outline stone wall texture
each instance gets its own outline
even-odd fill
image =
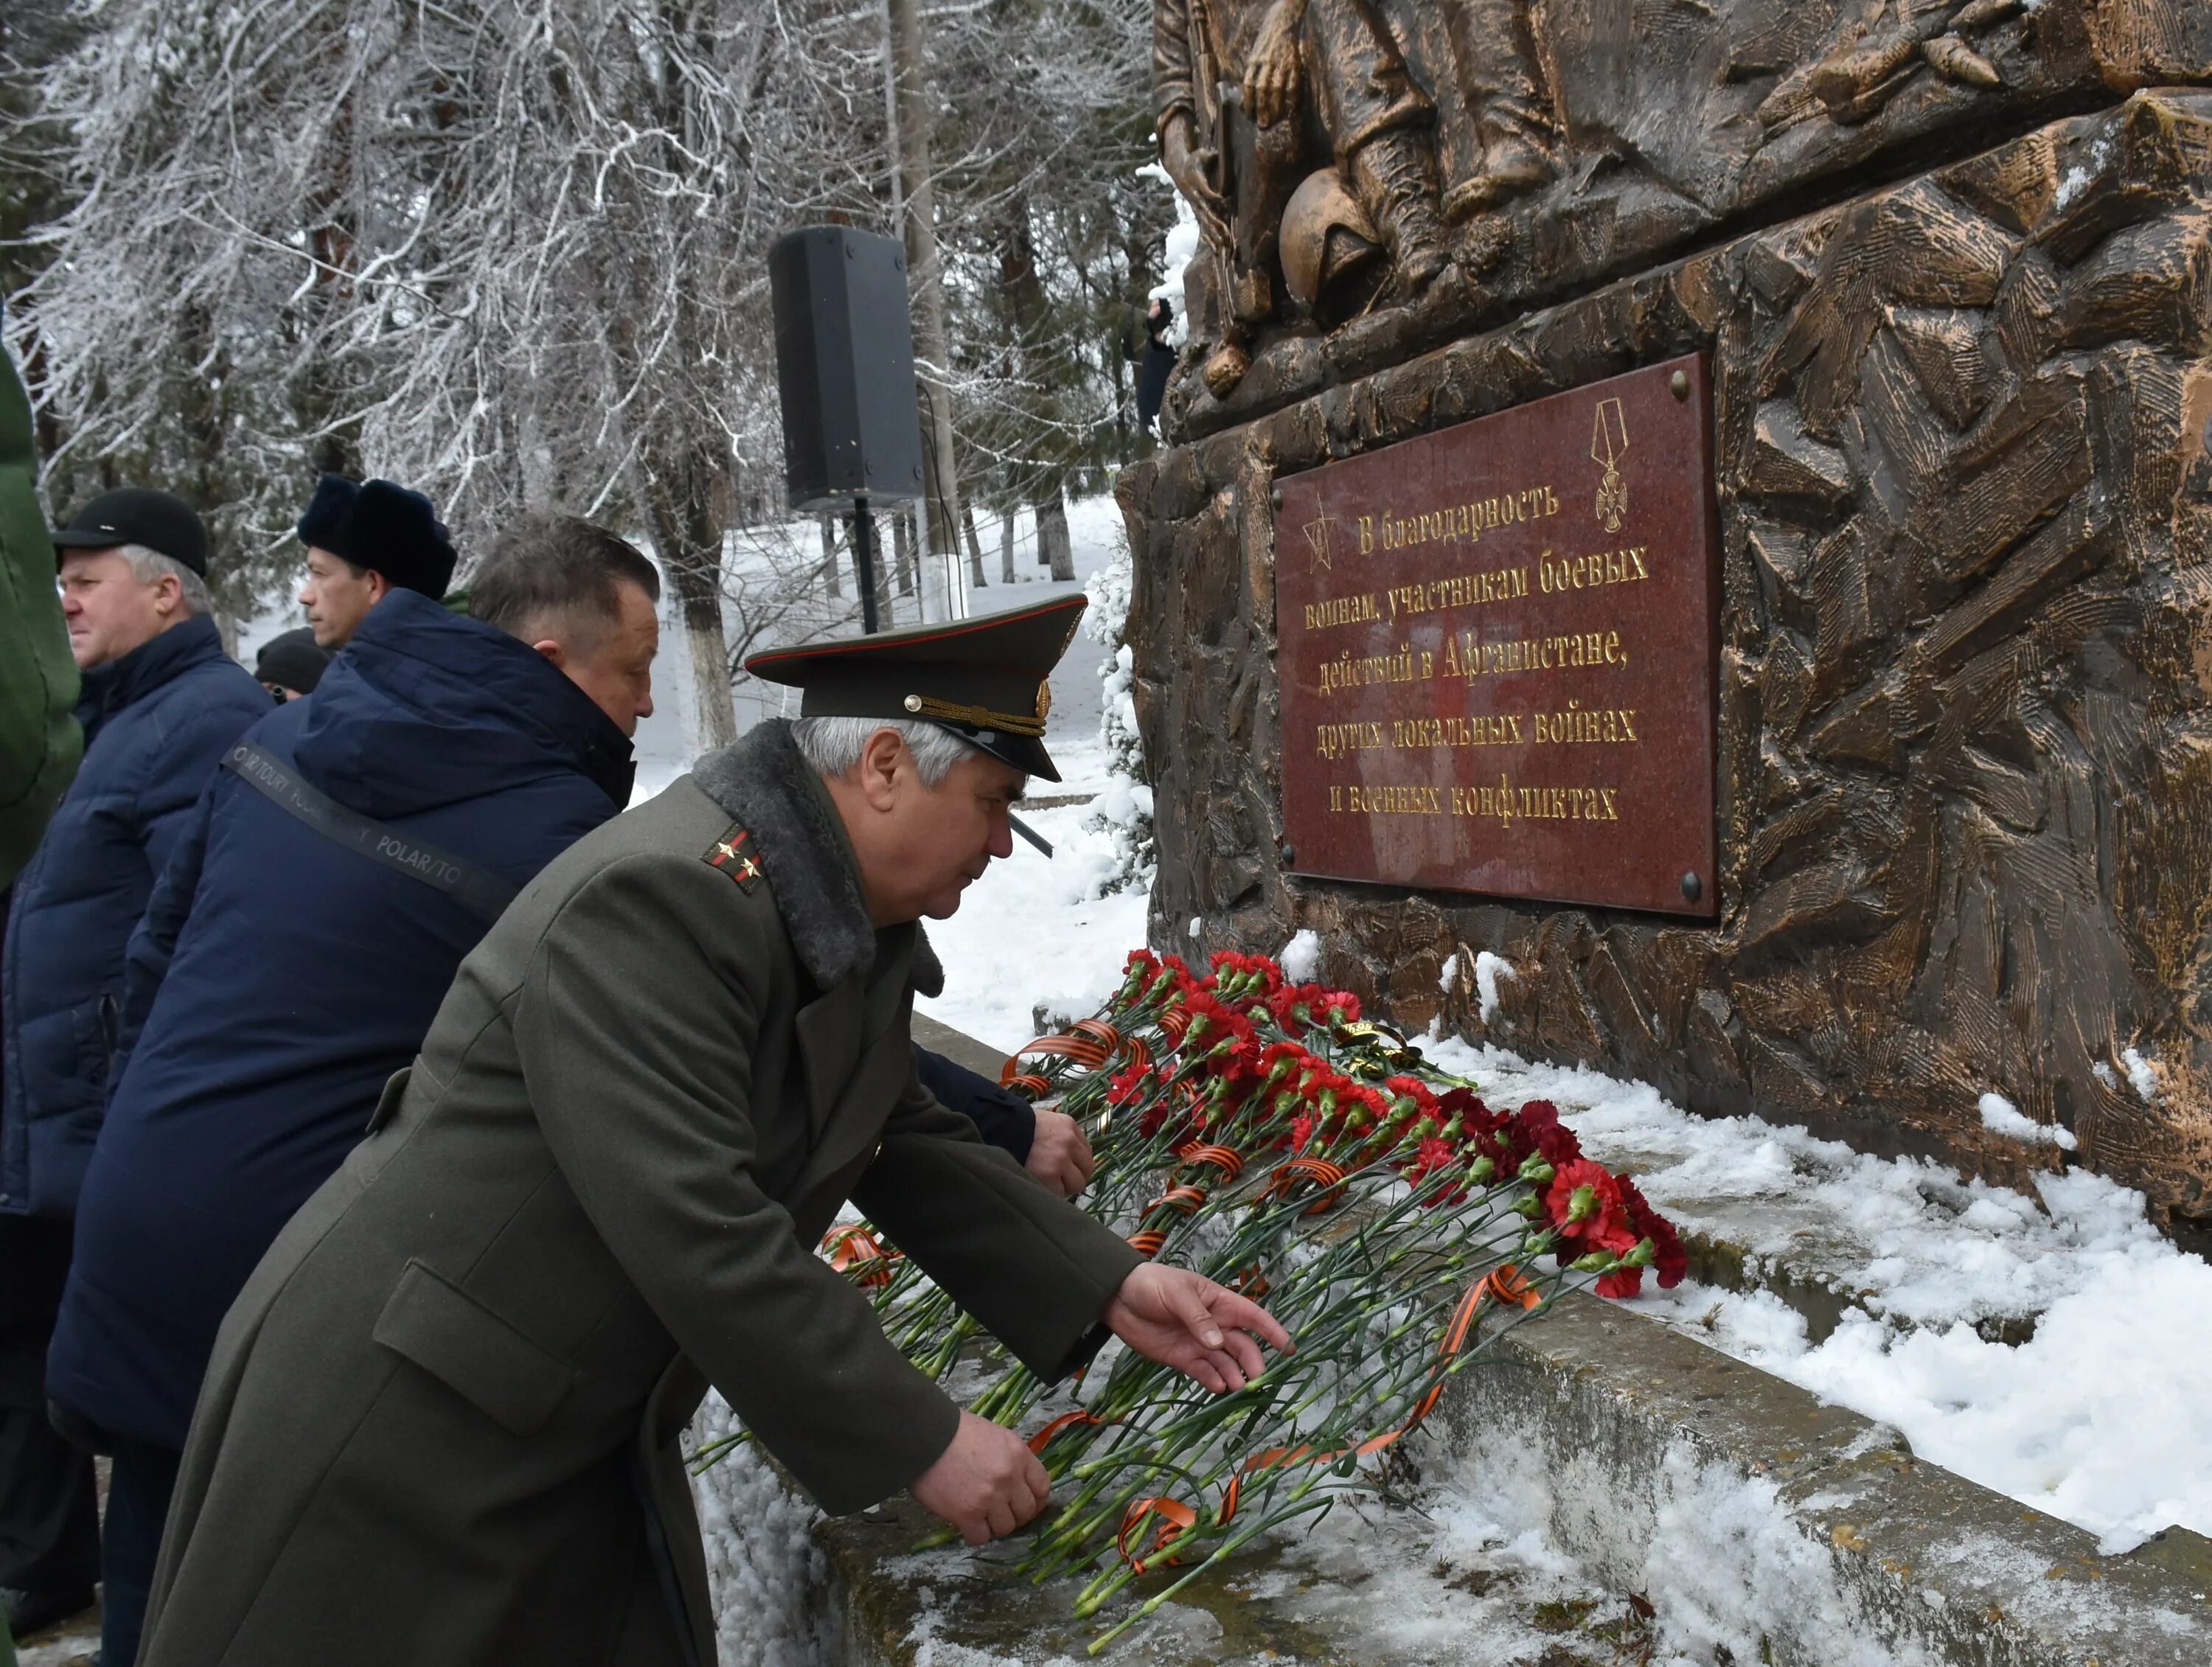
[[[1152,928],[1162,948],[1276,950],[1299,927],[1321,930],[1327,973],[1409,1027],[1444,1025],[1529,1054],[1644,1078],[1692,1109],[1800,1122],[1875,1152],[1921,1151],[2014,1183],[2060,1155],[1985,1130],[1977,1101],[1991,1090],[2079,1140],[2078,1160],[2143,1189],[2177,1227],[2212,1226],[2212,92],[2152,88],[2026,130],[1988,149],[1781,221],[1373,372],[1317,376],[1319,389],[1192,440],[1124,474],[1118,491],[1139,563],[1131,633],[1162,855]],[[1695,350],[1712,359],[1723,596],[1718,722],[1721,917],[1713,927],[1623,913],[1290,879],[1281,870],[1271,490],[1275,478]],[[1482,949],[1517,969],[1486,1025],[1468,972]],[[2131,9],[2073,7],[2087,39]]]

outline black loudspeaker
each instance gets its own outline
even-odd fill
[[[839,227],[817,227],[790,232],[774,244],[769,258],[789,501],[793,510],[850,509],[858,502],[914,498],[923,495],[923,464],[903,248],[897,240]]]

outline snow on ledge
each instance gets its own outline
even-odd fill
[[[2039,1124],[2024,1115],[2006,1098],[1993,1092],[1981,1094],[1978,1104],[1983,1127],[2006,1138],[2030,1145],[2051,1145],[2069,1152],[2077,1149],[2077,1138],[2063,1126]]]
[[[1651,1290],[1632,1305],[1706,1344],[1905,1433],[1919,1457],[2098,1535],[2106,1552],[2125,1551],[2171,1524],[2212,1535],[2212,1268],[2163,1238],[2147,1220],[2142,1195],[2086,1170],[2037,1176],[2033,1195],[1986,1183],[1924,1159],[1874,1159],[1798,1129],[1746,1117],[1703,1119],[1681,1111],[1647,1084],[1527,1061],[1503,1049],[1431,1037],[1423,1049],[1442,1068],[1473,1077],[1493,1107],[1551,1098],[1598,1161],[1632,1171],[1650,1198],[1679,1223],[1826,1281],[1853,1301],[1834,1334],[1813,1345],[1804,1316],[1768,1292],[1733,1293],[1686,1282],[1669,1293]],[[1989,1341],[1976,1323],[2034,1319],[2033,1336],[2017,1345]]]

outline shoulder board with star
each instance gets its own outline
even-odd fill
[[[757,852],[750,832],[738,824],[734,824],[702,855],[702,861],[728,875],[744,891],[750,893],[759,885],[763,873],[757,860]]]

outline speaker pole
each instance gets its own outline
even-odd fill
[[[861,596],[863,634],[872,635],[878,631],[878,598],[875,572],[875,533],[873,516],[864,500],[856,500],[850,522],[857,577]]]

